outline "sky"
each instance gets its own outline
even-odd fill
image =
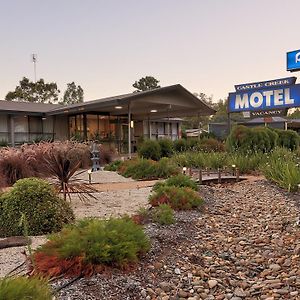
[[[300,0],[294,0],[169,0],[53,0],[49,1],[33,0],[0,0],[0,99],[4,99],[8,91],[12,91],[24,75],[34,81],[33,63],[30,58],[31,53],[37,53],[37,78],[43,78],[48,82],[56,82],[63,93],[68,82],[73,81],[84,89],[84,100],[89,100],[131,92],[135,89],[131,85],[137,80],[147,75],[156,77],[162,86],[180,83],[191,92],[204,93],[213,97],[214,101],[227,97],[228,93],[234,90],[235,84],[267,80],[298,75],[286,71],[286,52],[300,49],[299,31],[300,25]]]

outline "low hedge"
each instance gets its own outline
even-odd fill
[[[0,197],[0,237],[22,235],[23,233],[23,227],[19,225],[22,214],[25,215],[28,226],[28,233],[31,235],[40,235],[59,231],[64,225],[74,221],[74,215],[69,204],[62,199],[58,197],[51,185],[46,181],[36,178],[29,178],[18,180],[10,191],[3,193]]]
[[[159,139],[158,141],[159,147],[160,145],[161,157],[171,157],[174,152],[174,146],[172,140],[168,139]]]
[[[154,191],[154,193],[149,196],[149,203],[153,206],[158,206],[162,204],[167,204],[172,208],[176,210],[188,210],[199,207],[203,204],[203,200],[198,193],[191,189],[187,187],[163,186]]]
[[[154,140],[148,140],[150,139],[146,140],[138,147],[138,153],[140,157],[146,159],[159,160],[161,157],[161,148],[158,142]]]
[[[242,125],[238,125],[233,128],[231,132],[226,141],[226,146],[229,151],[237,151],[245,153],[262,152],[266,153],[272,151],[277,146],[286,148],[292,150],[298,149],[300,142],[300,136],[294,131],[290,130],[286,130],[273,129],[265,127],[258,127],[250,128]]]
[[[277,145],[281,147],[283,147],[292,150],[292,151],[298,149],[300,145],[300,137],[298,133],[292,130],[285,130],[287,131],[281,130],[276,130],[276,132],[278,135],[278,140]]]
[[[97,270],[97,266],[105,265],[110,266],[124,267],[136,262],[142,254],[146,253],[150,247],[150,243],[141,226],[136,224],[127,217],[118,219],[112,218],[108,220],[90,219],[86,219],[79,221],[74,225],[64,227],[61,232],[51,235],[48,242],[40,247],[34,255],[35,263],[37,272],[53,276],[60,274],[71,273],[74,275]]]
[[[6,278],[0,279],[0,300],[26,300],[30,299],[39,300],[49,300],[53,299],[53,295],[52,295],[46,280],[41,279],[33,277],[29,278],[23,277],[19,277],[15,278]]]
[[[175,223],[174,211],[173,210],[169,205],[165,204],[161,204],[157,207],[156,207],[152,214],[153,221],[161,225],[170,225]]]
[[[144,159],[136,158],[138,159],[127,160],[121,163],[118,169],[118,171],[122,176],[127,177],[131,177],[134,179],[148,179],[167,178],[171,176],[179,173],[178,167],[173,164],[169,159],[163,158],[157,162],[152,160]]]
[[[153,187],[153,191],[155,191],[159,189],[160,187],[167,186],[186,187],[187,187],[196,191],[198,190],[198,186],[197,186],[196,182],[189,177],[183,174],[180,174],[170,177],[163,182],[157,182]]]

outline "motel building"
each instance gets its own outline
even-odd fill
[[[18,102],[0,100],[0,142],[15,146],[23,143],[44,140],[58,140],[77,139],[87,141],[97,141],[111,149],[115,149],[120,153],[130,153],[136,149],[136,145],[140,138],[156,139],[167,138],[175,140],[181,137],[181,127],[182,117],[213,115],[215,111],[179,84],[141,92],[137,92],[70,105]]]

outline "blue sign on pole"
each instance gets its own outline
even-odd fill
[[[294,107],[300,107],[300,84],[294,84],[294,78],[283,78],[285,79],[280,79],[268,81],[249,84],[239,85],[236,86],[236,93],[229,93],[228,110],[229,113],[233,112],[254,111],[259,111],[268,110],[289,108]]]
[[[292,51],[287,53],[287,71],[291,71],[291,72],[295,71],[299,71],[300,69],[300,50],[295,50],[297,51]]]

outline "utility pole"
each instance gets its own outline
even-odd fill
[[[32,54],[32,60],[34,67],[34,80],[36,84],[36,69],[37,55],[36,54]]]

